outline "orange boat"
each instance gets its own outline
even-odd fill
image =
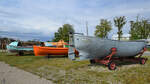
[[[52,47],[45,47],[37,46],[33,46],[35,56],[42,56],[55,55],[68,55],[68,48]],[[78,55],[79,54],[77,50],[75,50],[75,54]]]

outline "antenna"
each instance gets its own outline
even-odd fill
[[[86,21],[86,31],[88,37],[88,21]]]

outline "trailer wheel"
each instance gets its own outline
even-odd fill
[[[116,64],[112,61],[111,60],[108,64],[108,69],[111,70],[115,70],[116,68]]]
[[[140,61],[140,64],[144,65],[146,63],[146,59],[144,58],[143,57]]]
[[[94,59],[91,59],[90,62],[91,64],[95,64],[96,63]]]

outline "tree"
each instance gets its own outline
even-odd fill
[[[123,26],[126,24],[126,20],[125,16],[120,16],[122,17],[118,17],[114,18],[114,22],[116,27],[118,28],[118,33],[117,31],[118,36],[118,40],[120,40],[123,34],[122,31]]]
[[[108,34],[112,29],[111,22],[109,21],[106,20],[108,19],[101,19],[100,24],[96,26],[95,35],[96,36],[102,38],[108,38]]]
[[[66,42],[69,42],[69,32],[73,32],[74,34],[74,30],[72,25],[68,24],[64,24],[63,26],[59,28],[57,32],[55,32],[55,35],[53,41],[57,41],[56,42],[62,39],[63,40]]]
[[[148,35],[149,37],[150,31],[150,21],[146,19],[143,19],[139,20],[138,16],[136,20],[137,21],[130,21],[130,29],[129,33],[131,34],[130,40],[144,39],[147,39]]]
[[[137,31],[137,26],[138,22],[135,23],[134,21],[130,21],[130,29],[129,33],[131,36],[130,35],[130,40],[133,40],[138,39],[138,34],[136,33]]]

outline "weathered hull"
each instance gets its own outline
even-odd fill
[[[146,45],[146,43],[144,42],[128,41],[117,41],[115,40],[103,39],[95,37],[86,36],[80,35],[74,35],[74,47],[79,51],[79,55],[81,59],[87,59],[100,58],[108,56],[111,52],[111,48],[117,48],[117,53],[113,56],[116,57],[126,57],[135,56],[140,53],[140,52]]]
[[[23,46],[17,46],[7,45],[7,50],[10,52],[17,52],[21,51],[28,52],[33,52],[33,47],[31,46],[21,47]]]

